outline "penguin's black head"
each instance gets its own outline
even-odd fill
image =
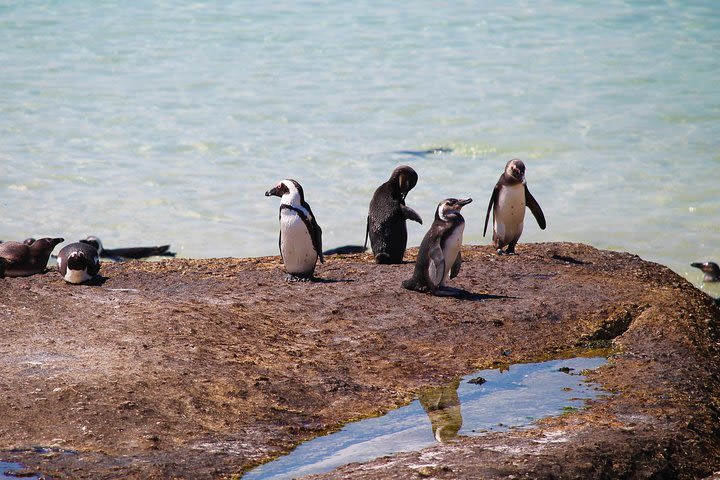
[[[445,221],[452,219],[452,217],[459,214],[462,207],[472,202],[472,198],[464,199],[448,198],[439,203],[437,211],[436,216]]]
[[[285,197],[282,202],[292,205],[300,205],[304,203],[304,192],[302,186],[296,181],[292,179],[285,179],[280,182],[273,188],[265,192],[265,196],[277,196],[282,198]],[[288,197],[284,196],[288,195]]]
[[[102,244],[99,238],[95,236],[89,236],[84,239],[78,241],[81,243],[86,244],[91,246],[97,250],[99,253],[102,249]]]
[[[706,277],[714,278],[713,282],[714,281],[720,281],[720,267],[717,263],[713,262],[695,262],[690,265],[699,269],[705,273]]]
[[[511,159],[506,165],[504,173],[507,176],[518,182],[523,182],[525,179],[525,172],[526,168],[524,164],[521,160],[517,159]]]
[[[276,186],[269,190],[265,192],[265,196],[276,196],[281,197],[285,194],[290,192],[287,186],[284,182],[279,182]]]
[[[32,252],[36,255],[43,255],[47,254],[49,256],[52,251],[56,246],[64,241],[64,238],[49,238],[41,238],[36,240],[31,244],[29,246]]]
[[[404,200],[407,194],[417,183],[418,179],[418,175],[414,169],[406,165],[400,165],[393,170],[390,180],[394,183],[393,187],[396,188],[402,199]]]
[[[90,262],[88,260],[85,255],[83,251],[74,251],[68,256],[67,263],[67,268],[74,270],[82,270],[86,269]]]

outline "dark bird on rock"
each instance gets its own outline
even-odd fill
[[[418,176],[414,169],[406,165],[402,165],[395,168],[388,180],[377,188],[369,205],[369,211],[367,219],[365,247],[369,238],[371,246],[376,262],[380,264],[397,264],[402,263],[407,241],[407,233],[406,220],[412,220],[422,224],[422,219],[413,209],[405,205],[405,199],[408,193],[417,184]]]
[[[98,237],[94,236],[89,236],[79,242],[90,245],[96,249],[100,257],[110,259],[116,261],[122,261],[130,259],[141,259],[154,256],[158,256],[175,257],[177,253],[168,251],[171,245],[152,246],[146,247],[133,247],[109,249],[103,247],[102,243]]]
[[[691,266],[699,269],[704,273],[703,282],[716,282],[720,281],[720,266],[714,262],[709,261],[707,262],[697,262],[691,263]]]
[[[62,238],[40,238],[29,245],[19,242],[5,242],[0,245],[0,257],[4,259],[4,275],[8,277],[30,276],[31,275],[44,272],[52,251],[56,246],[65,240]]]

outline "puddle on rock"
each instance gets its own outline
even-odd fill
[[[581,371],[594,369],[606,363],[606,357],[581,358],[513,365],[507,370],[482,370],[466,376],[450,385],[425,391],[411,404],[392,411],[381,417],[371,418],[348,424],[338,432],[313,439],[298,446],[289,454],[251,470],[243,476],[243,480],[286,479],[327,472],[347,463],[368,461],[398,452],[419,450],[458,436],[469,436],[517,428],[530,428],[535,420],[582,408],[585,401],[606,394],[595,385],[586,381]]]
[[[20,464],[18,463],[6,462],[0,461],[0,480],[16,480],[20,479],[31,480],[40,480],[47,479],[47,477],[29,471]]]

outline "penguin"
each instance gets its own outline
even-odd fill
[[[346,245],[337,247],[323,251],[323,256],[336,255],[347,255],[363,253],[366,251],[366,246],[354,245]]]
[[[525,165],[520,159],[513,159],[506,163],[504,172],[500,177],[493,191],[488,205],[483,235],[486,235],[490,212],[493,211],[493,244],[499,254],[514,254],[516,245],[523,231],[525,211],[526,206],[530,209],[541,229],[546,229],[546,223],[544,215],[540,206],[528,189],[525,178]],[[506,251],[501,250],[507,245]]]
[[[74,284],[80,284],[92,279],[98,274],[100,267],[100,261],[98,252],[96,248],[86,243],[77,242],[65,246],[58,252],[57,263],[58,271],[66,282]]]
[[[439,203],[435,215],[434,221],[421,243],[415,264],[414,273],[412,278],[403,282],[402,287],[410,290],[423,291],[429,290],[433,295],[442,296],[457,296],[457,291],[445,287],[448,280],[457,276],[462,262],[461,251],[462,240],[465,223],[464,219],[460,212],[462,207],[472,202],[471,198],[463,199],[448,198]]]
[[[132,247],[112,249],[108,249],[104,248],[99,238],[95,236],[89,236],[83,239],[78,242],[90,245],[96,249],[100,257],[110,259],[119,262],[130,259],[140,259],[155,256],[160,256],[175,257],[177,253],[168,251],[171,245],[167,245],[144,247]]]
[[[317,260],[324,264],[324,259],[322,251],[322,231],[315,218],[309,205],[305,200],[303,188],[296,180],[286,179],[279,182],[275,187],[265,192],[265,196],[277,196],[281,198],[279,213],[280,226],[279,241],[280,254],[287,273],[286,282],[307,281],[312,278]]]
[[[720,282],[720,266],[714,262],[709,261],[707,262],[697,262],[691,263],[691,266],[700,269],[704,273],[703,282]]]
[[[11,277],[28,276],[35,274],[44,272],[47,266],[48,261],[52,251],[56,246],[65,240],[62,238],[40,238],[29,245],[19,242],[5,242],[0,245],[0,255],[5,261],[5,276]]]
[[[418,176],[414,169],[406,165],[400,165],[394,169],[389,179],[376,189],[369,205],[369,212],[367,217],[365,247],[369,238],[375,261],[379,264],[397,264],[402,263],[407,241],[407,235],[406,220],[412,220],[422,224],[422,219],[413,209],[405,205],[405,199],[408,192],[417,184]]]

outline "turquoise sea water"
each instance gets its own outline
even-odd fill
[[[487,200],[506,161],[515,156],[526,161],[529,187],[545,211],[549,228],[541,232],[530,215],[521,242],[574,241],[631,252],[667,265],[699,285],[701,274],[689,262],[720,258],[720,204],[717,193],[720,165],[720,2],[637,1],[427,2],[179,2],[71,1],[0,2],[0,240],[62,235],[70,241],[95,233],[109,248],[169,242],[182,257],[276,255],[278,199],[262,195],[282,177],[300,180],[324,233],[325,247],[363,242],[369,197],[397,164],[410,163],[421,177],[407,202],[426,219],[426,225],[409,224],[410,245],[418,245],[440,200],[451,195],[476,199],[466,210],[465,243],[486,244],[482,231]],[[449,146],[453,152],[422,157],[392,152]]]

